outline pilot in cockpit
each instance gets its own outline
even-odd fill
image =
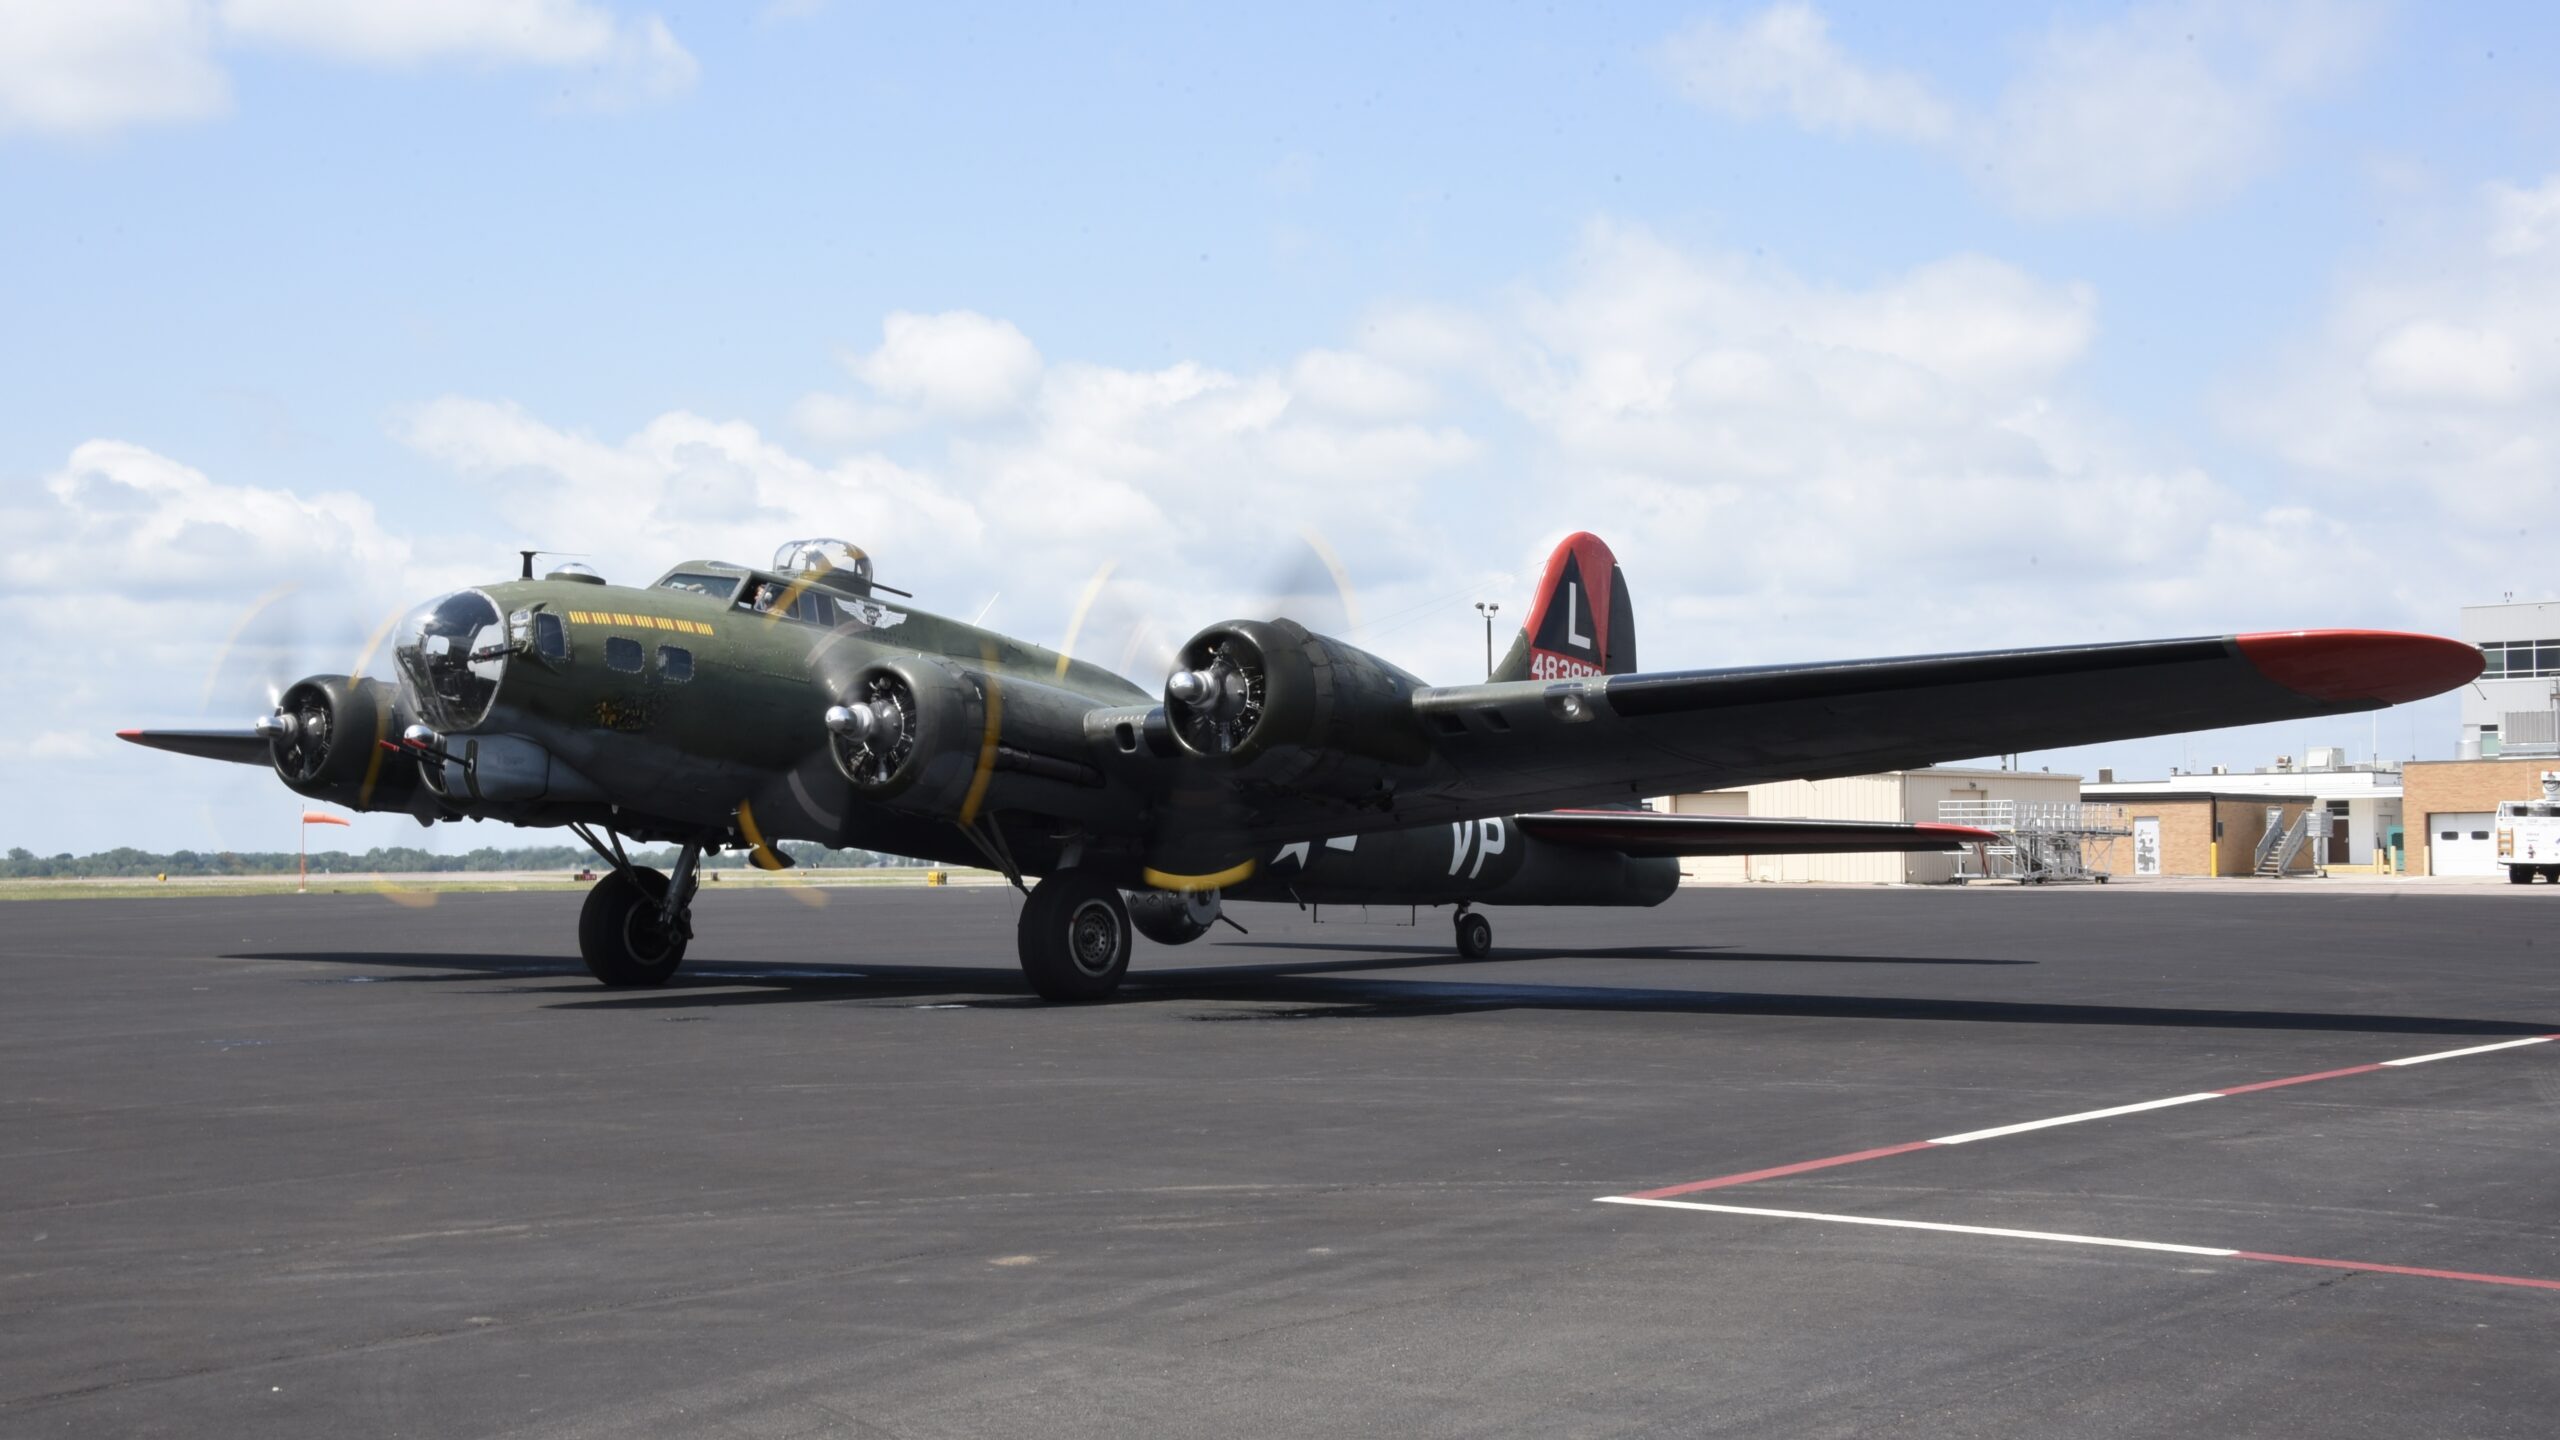
[[[768,612],[781,602],[783,591],[781,585],[768,581],[759,585],[753,597],[753,609],[760,613]]]

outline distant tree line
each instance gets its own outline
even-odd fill
[[[125,846],[79,857],[67,852],[44,858],[22,847],[10,849],[0,864],[0,878],[94,878],[239,876],[295,873],[298,863],[296,852],[149,852]],[[314,874],[510,872],[602,868],[597,856],[583,846],[538,846],[510,849],[485,847],[458,854],[440,854],[410,847],[378,847],[359,854],[336,850],[310,852],[309,867]],[[832,850],[812,842],[784,842],[782,850],[801,867],[834,869],[916,865],[923,862],[864,850]],[[675,864],[676,846],[631,850],[633,862],[664,870]],[[749,864],[742,851],[704,857],[705,868],[743,869]]]

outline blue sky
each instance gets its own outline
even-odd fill
[[[401,602],[504,571],[519,544],[583,551],[618,578],[705,551],[756,560],[794,534],[850,534],[930,604],[1055,644],[1082,585],[1115,562],[1086,649],[1138,671],[1197,624],[1260,607],[1313,528],[1357,580],[1363,642],[1426,674],[1463,678],[1480,646],[1472,600],[1519,601],[1546,546],[1576,527],[1610,537],[1632,573],[1650,665],[1698,665],[2325,624],[2451,630],[2459,603],[2550,594],[2540,534],[2560,459],[2560,23],[2541,8],[2368,5],[1376,7],[895,7],[841,3],[660,12],[587,0],[107,0],[0,13],[0,592],[18,698],[0,727],[13,846],[238,845],[292,806],[272,783],[112,745],[119,723],[224,723],[251,676],[206,670],[247,609],[291,582],[243,634],[325,669]],[[2368,746],[2363,721],[2029,757],[2059,767],[2260,764],[2315,742]],[[2453,713],[2435,704],[2382,719],[2386,753],[2447,754]],[[359,841],[418,839],[406,821],[372,821]]]

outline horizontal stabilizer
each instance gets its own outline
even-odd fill
[[[1767,818],[1743,816],[1665,814],[1645,811],[1561,810],[1518,815],[1517,828],[1541,840],[1570,847],[1611,850],[1638,857],[1681,857],[1947,851],[2002,839],[1996,832],[1955,824]]]
[[[117,732],[118,738],[143,746],[197,757],[254,765],[270,764],[271,751],[267,738],[248,730],[156,730],[126,729]]]

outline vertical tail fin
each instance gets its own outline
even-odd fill
[[[1548,559],[1523,628],[1491,677],[1495,681],[1568,678],[1590,675],[1630,673],[1637,669],[1634,620],[1625,577],[1606,543],[1586,531],[1562,539]]]

